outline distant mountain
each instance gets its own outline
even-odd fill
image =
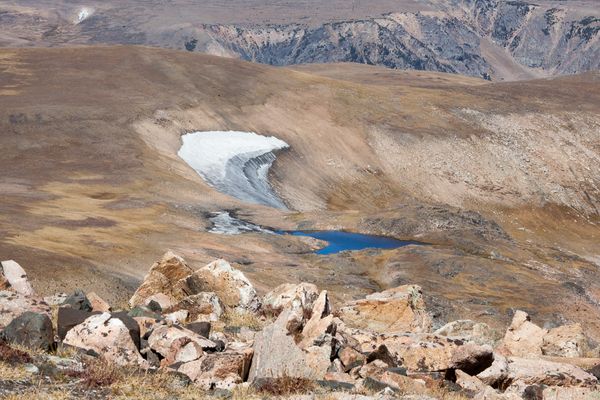
[[[321,5],[311,0],[292,3],[257,0],[225,3],[200,1],[192,3],[182,0],[164,2],[156,1],[91,2],[89,6],[77,6],[58,0],[48,0],[43,2],[23,1],[21,7],[0,5],[0,46],[58,46],[68,44],[104,43],[109,44],[141,44],[197,51],[275,65],[310,63],[353,62],[385,66],[390,68],[425,70],[455,73],[495,80],[505,79],[510,80],[578,73],[600,68],[600,11],[595,1],[542,1],[534,3],[519,1],[491,0],[453,0],[420,2],[375,0],[367,5],[359,1]]]
[[[221,52],[258,62],[279,65],[320,62],[355,62],[386,66],[392,68],[440,71],[488,78],[518,78],[576,73],[596,69],[600,67],[600,14],[582,16],[565,8],[537,5],[520,1],[466,0],[451,8],[436,12],[392,13],[376,18],[335,22],[309,27],[298,24],[260,26],[212,25],[203,27],[212,39],[197,49],[210,52],[219,47]]]

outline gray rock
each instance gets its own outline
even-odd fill
[[[209,322],[195,322],[193,323],[187,324],[186,323],[185,328],[205,338],[209,338],[210,333],[211,329],[211,323]]]
[[[65,306],[70,306],[72,309],[90,312],[93,310],[91,303],[88,299],[83,291],[78,288],[75,292],[68,297],[66,299],[62,305]]]
[[[54,344],[54,334],[51,320],[47,315],[27,311],[16,318],[6,326],[1,335],[3,339],[9,342],[20,344],[30,348],[37,349],[50,350]]]
[[[61,341],[64,339],[69,330],[78,325],[82,323],[88,318],[93,315],[100,313],[98,312],[90,312],[77,309],[69,307],[62,307],[58,309],[57,322],[57,333]]]
[[[296,345],[293,336],[289,335],[286,325],[291,311],[287,308],[279,316],[276,321],[257,334],[254,345],[254,355],[249,375],[249,381],[264,378],[276,378],[286,376],[316,380],[323,379],[330,365],[331,348],[312,346],[304,350]]]

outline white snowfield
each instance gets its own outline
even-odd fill
[[[274,151],[284,149],[289,147],[287,143],[273,136],[264,136],[251,132],[229,131],[205,131],[190,133],[182,136],[182,146],[177,154],[186,162],[210,184],[218,190],[244,201],[280,208],[285,208],[284,204],[272,190],[268,182],[268,171],[275,158]]]

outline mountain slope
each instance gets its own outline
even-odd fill
[[[579,73],[600,68],[600,15],[594,1],[545,1],[535,2],[492,0],[452,0],[423,2],[376,0],[368,3],[335,1],[324,4],[310,0],[299,2],[268,2],[255,0],[250,3],[224,2],[191,2],[180,0],[167,4],[132,0],[121,2],[92,2],[82,7],[60,0],[47,0],[42,2],[24,1],[0,5],[0,46],[58,46],[74,44],[141,44],[214,54],[275,65],[310,63],[353,62],[378,65],[399,69],[413,69],[455,73],[495,80],[511,80]]]
[[[592,335],[600,331],[600,286],[597,282],[600,190],[598,118],[600,79],[597,73],[516,83],[494,83],[450,74],[398,71],[354,64],[305,66],[292,70],[179,51],[121,46],[48,49],[0,49],[0,145],[1,149],[0,256],[25,265],[37,291],[45,293],[82,287],[116,301],[128,297],[151,263],[168,247],[197,264],[224,256],[251,277],[261,291],[287,281],[312,281],[346,299],[408,281],[424,286],[440,320],[474,316],[505,324],[512,306],[528,310],[541,322],[580,321]],[[197,130],[236,130],[276,136],[291,146],[276,159],[269,179],[291,212],[243,203],[211,189],[178,155],[182,134]],[[279,229],[341,229],[382,234],[430,243],[393,250],[319,257],[311,253],[311,245],[300,238],[253,233],[231,237],[209,233],[211,213],[226,210],[255,223]]]

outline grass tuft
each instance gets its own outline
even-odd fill
[[[246,327],[256,331],[260,330],[265,326],[265,322],[261,320],[258,316],[250,312],[239,311],[230,309],[225,312],[222,319],[225,324],[229,326]]]
[[[304,394],[315,391],[315,382],[304,378],[297,378],[288,376],[284,376],[279,378],[272,378],[266,379],[258,385],[257,389],[261,394],[276,396],[285,396],[299,394]]]
[[[81,371],[66,371],[65,375],[75,378],[81,379],[81,385],[87,388],[99,388],[111,386],[111,385],[124,378],[124,374],[122,369],[102,359],[95,359],[85,363],[84,369]]]

